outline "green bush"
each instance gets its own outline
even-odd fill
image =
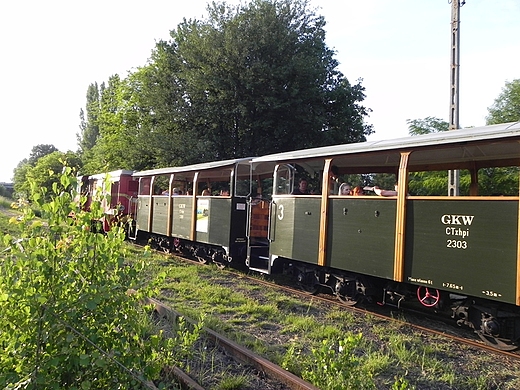
[[[4,234],[0,242],[0,312],[0,388],[15,389],[129,389],[146,388],[149,381],[157,378],[164,367],[182,359],[172,351],[178,350],[179,343],[194,343],[197,337],[186,337],[186,329],[178,329],[178,338],[168,338],[156,331],[151,321],[150,308],[141,304],[143,296],[151,292],[138,288],[139,275],[146,265],[146,257],[130,263],[125,249],[123,229],[116,227],[105,235],[91,233],[91,221],[103,217],[102,198],[93,201],[89,212],[78,209],[75,179],[69,169],[52,188],[51,201],[45,202],[45,190],[33,188],[32,200],[41,210],[43,219],[37,219],[28,203],[20,202],[21,216],[10,220],[19,227],[19,235]],[[135,294],[127,293],[132,287],[138,290]]]
[[[362,334],[348,335],[343,339],[337,340],[326,339],[321,342],[317,347],[313,347],[310,354],[304,353],[294,345],[289,349],[282,363],[283,367],[295,373],[321,389],[328,390],[337,390],[350,388],[354,389],[371,389],[375,388],[371,373],[361,364],[361,359],[356,355],[356,351],[362,339]]]
[[[7,189],[2,185],[0,183],[0,197],[10,197],[11,195]]]

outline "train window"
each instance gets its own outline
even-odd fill
[[[179,195],[187,195],[191,194],[190,188],[192,188],[192,184],[186,181],[182,180],[173,180],[172,185],[172,195],[176,196]]]
[[[276,165],[274,175],[275,184],[273,190],[275,195],[280,195],[291,194],[293,188],[294,178],[294,168],[288,165]]]
[[[156,195],[168,195],[168,191],[170,178],[170,175],[158,175],[160,176],[155,176],[153,188],[153,194]]]
[[[266,199],[270,197],[269,194],[272,194],[273,188],[273,178],[271,177],[267,177],[269,178],[264,178],[259,181],[259,187],[257,187],[253,193],[257,194],[261,194],[262,198]]]
[[[251,192],[252,184],[250,178],[251,173],[250,166],[249,162],[245,162],[243,163],[237,164],[235,174],[235,196],[240,197],[244,197],[248,196]]]
[[[230,193],[230,183],[229,179],[225,181],[209,181],[204,180],[198,183],[197,195],[206,196],[219,196],[223,195],[228,197]]]
[[[138,194],[143,196],[150,195],[151,181],[151,177],[142,177],[140,180],[139,188],[139,192]]]

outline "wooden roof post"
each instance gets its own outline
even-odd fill
[[[329,175],[331,164],[332,159],[329,158],[325,160],[324,170],[322,180],[322,188],[320,221],[319,238],[318,265],[325,266],[327,257],[326,249],[327,243],[328,210],[329,192]]]
[[[401,152],[401,156],[399,169],[397,195],[395,241],[394,266],[394,281],[403,282],[404,276],[405,235],[406,223],[406,198],[408,191],[408,162],[411,151]]]

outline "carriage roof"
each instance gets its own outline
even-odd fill
[[[254,166],[264,162],[295,163],[302,161],[312,165],[312,160],[322,160],[327,157],[334,158],[334,162],[353,168],[376,167],[392,169],[399,166],[401,152],[411,151],[409,166],[413,169],[419,170],[434,166],[440,169],[450,169],[450,165],[457,165],[463,169],[469,162],[476,163],[477,167],[489,165],[491,161],[500,162],[497,166],[516,165],[520,160],[520,122],[510,123],[463,129],[385,140],[370,141],[313,148],[273,154],[251,159]]]
[[[252,158],[241,158],[239,159],[233,159],[218,161],[208,162],[184,166],[178,167],[170,167],[147,170],[133,173],[133,177],[137,177],[163,175],[179,173],[187,172],[204,171],[225,168],[227,167],[232,168],[235,164],[244,162],[248,163]]]

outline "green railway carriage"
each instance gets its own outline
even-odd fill
[[[264,156],[136,172],[132,176],[139,181],[135,227],[130,236],[135,239],[144,237],[158,248],[196,256],[201,262],[245,264],[251,270],[272,274],[282,270],[293,274],[300,285],[311,293],[325,288],[349,306],[365,300],[401,307],[408,305],[451,317],[459,324],[471,327],[487,343],[503,350],[518,348],[520,341],[520,144],[520,123],[510,123],[390,140],[374,141],[301,150]],[[425,196],[413,192],[423,177],[441,177],[448,184],[448,172],[461,171],[468,180],[464,194]],[[490,193],[479,181],[485,176],[489,179],[495,168],[505,168],[516,177],[507,193]],[[395,190],[383,191],[373,185],[390,181],[396,182]],[[303,182],[296,192],[296,181]],[[416,187],[409,186],[412,177]]]
[[[131,237],[143,236],[152,241],[153,244],[167,251],[175,250],[192,254],[204,262],[211,260],[220,263],[230,262],[235,258],[245,259],[246,249],[246,229],[247,211],[246,200],[249,193],[250,159],[240,159],[198,164],[188,166],[165,168],[136,172],[134,177],[139,179],[139,189],[136,226]]]
[[[381,303],[401,304],[414,299],[420,307],[438,310],[447,307],[449,314],[474,328],[483,339],[505,350],[520,339],[520,320],[518,308],[520,304],[519,185],[509,194],[480,195],[479,170],[508,167],[517,172],[520,165],[520,123],[505,124],[457,130],[400,139],[331,146],[275,154],[251,159],[252,178],[261,179],[272,173],[272,192],[269,206],[267,243],[261,250],[249,249],[247,262],[251,268],[270,273],[279,262],[293,266],[298,282],[311,291],[325,287],[331,289],[344,303],[353,304],[376,289],[382,291]],[[444,172],[464,170],[471,179],[468,192],[460,196],[417,196],[409,192],[409,177],[414,172]],[[385,176],[395,178],[396,190],[390,197],[378,196],[368,186],[363,196],[344,196],[337,190],[343,178],[358,178],[363,188],[371,180]],[[304,195],[292,195],[297,179],[303,176],[314,190]],[[509,329],[505,344],[501,341],[505,327]],[[503,316],[504,304],[509,314]]]

